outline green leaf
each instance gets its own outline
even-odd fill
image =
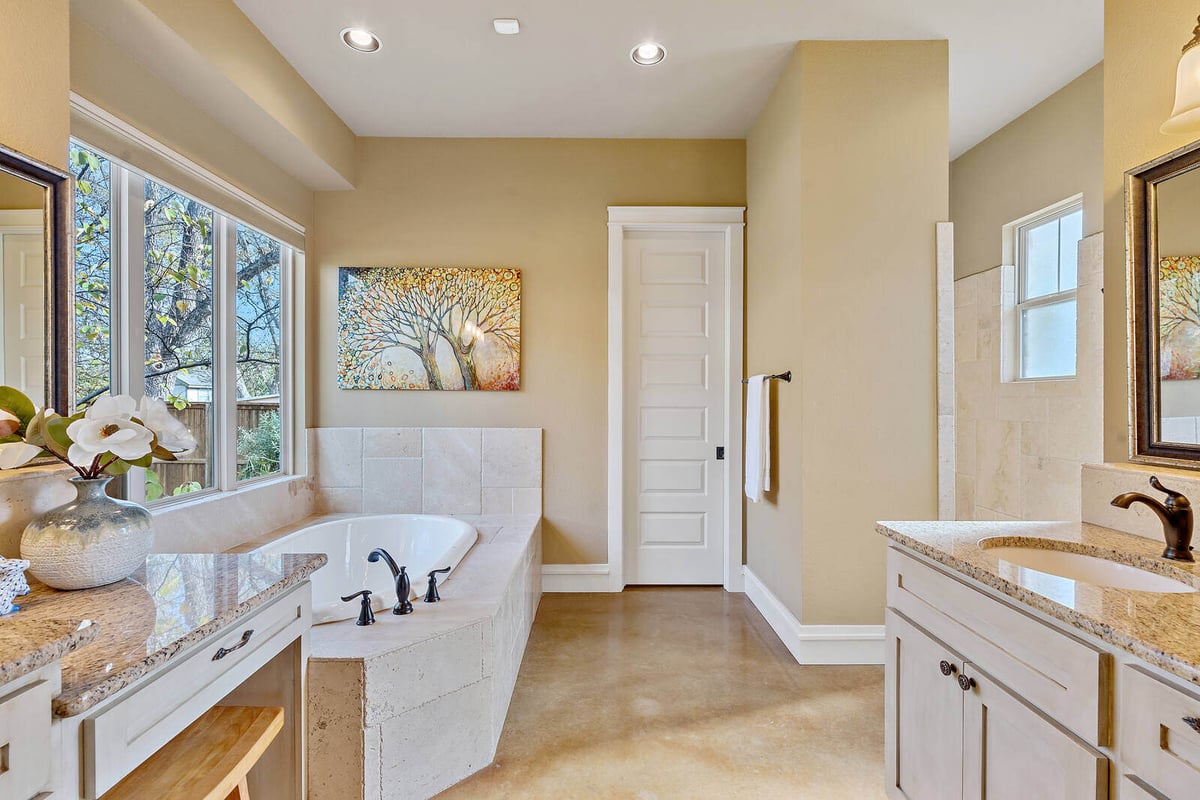
[[[132,467],[131,464],[123,460],[117,460],[108,465],[108,466],[105,470],[105,474],[113,476],[119,476],[129,472]]]
[[[23,393],[13,387],[5,386],[0,386],[0,408],[8,411],[18,417],[23,425],[27,424],[36,412],[33,402]]]
[[[45,426],[46,442],[46,447],[58,455],[65,457],[72,443],[73,443],[67,433],[67,429],[70,423],[68,419],[61,417],[55,417],[47,422]]]

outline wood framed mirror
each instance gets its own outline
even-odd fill
[[[1125,188],[1127,260],[1129,296],[1130,391],[1132,427],[1130,448],[1132,461],[1200,468],[1200,141],[1127,172]]]
[[[71,333],[73,316],[72,287],[73,237],[71,180],[69,174],[16,151],[0,146],[0,384],[13,386],[28,394],[37,406],[50,406],[62,413],[71,414]]]

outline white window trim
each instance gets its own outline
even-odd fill
[[[1076,359],[1076,372],[1070,375],[1038,377],[1022,377],[1021,372],[1021,341],[1022,331],[1021,318],[1023,310],[1077,299],[1078,287],[1078,275],[1075,288],[1022,301],[1022,269],[1024,258],[1022,235],[1023,230],[1083,208],[1083,194],[1078,194],[1007,224],[1002,229],[1001,312],[1002,333],[1001,350],[1001,378],[1003,382],[1028,382],[1069,381],[1077,379],[1078,363]],[[1078,327],[1078,310],[1075,321]]]
[[[153,501],[154,511],[218,497],[293,478],[306,472],[305,432],[299,420],[304,420],[304,397],[297,395],[297,372],[303,369],[305,354],[301,317],[294,312],[304,298],[304,253],[280,241],[282,351],[281,355],[280,416],[281,441],[280,470],[269,475],[238,481],[236,459],[236,335],[233,326],[224,324],[236,316],[236,288],[227,274],[236,269],[236,226],[240,224],[257,231],[257,227],[202,200],[195,199],[213,212],[214,330],[212,465],[213,485],[200,491]],[[126,225],[125,218],[140,219],[144,205],[144,179],[148,179],[190,198],[194,196],[74,136],[72,142],[109,160],[112,189],[111,226],[112,298],[110,324],[112,343],[112,391],[139,397],[144,394],[144,280],[129,280],[129,276],[144,274],[144,231],[141,225]],[[158,145],[158,155],[168,154],[174,164],[223,187],[232,185],[167,147]],[[145,505],[144,469],[134,468],[126,481],[126,498]],[[154,142],[139,132],[138,143]],[[218,402],[224,401],[226,413],[217,413]],[[305,228],[288,220],[302,234]]]

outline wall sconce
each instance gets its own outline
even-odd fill
[[[1178,67],[1175,105],[1170,118],[1160,127],[1163,134],[1180,134],[1200,131],[1200,23],[1193,31],[1193,38],[1185,45]]]

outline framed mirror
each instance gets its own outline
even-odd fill
[[[69,174],[0,145],[0,384],[20,388],[39,406],[48,405],[63,413],[71,413],[70,335],[73,316],[72,279],[73,227],[71,217],[71,184]]]
[[[1132,427],[1131,456],[1134,461],[1200,468],[1200,141],[1126,173],[1127,245],[1131,363],[1130,388]]]

